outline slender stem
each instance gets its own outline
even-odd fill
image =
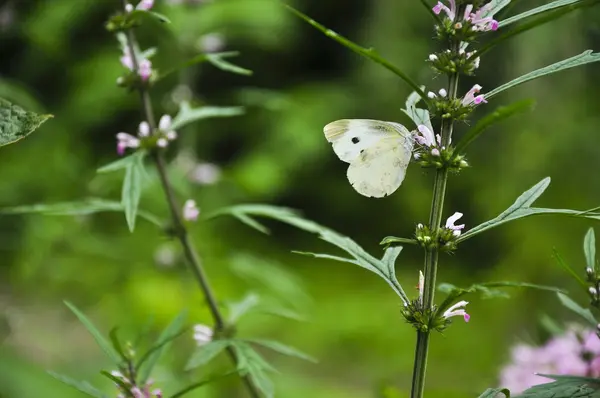
[[[424,393],[425,378],[430,335],[430,331],[417,331],[417,340],[415,352],[415,358],[412,383],[411,398],[422,398]],[[444,200],[447,184],[448,172],[446,168],[437,169],[434,182],[433,193],[429,222],[430,230],[435,231],[441,227]],[[425,251],[424,270],[425,281],[423,289],[423,309],[432,309],[434,301],[439,250],[435,249]],[[450,142],[454,123],[453,119],[443,119],[441,127],[442,145],[447,147]],[[449,78],[448,88],[449,100],[457,98],[458,84],[458,74],[452,74]],[[458,51],[458,43],[452,44],[452,51]]]
[[[181,214],[179,205],[167,173],[166,163],[160,152],[156,151],[151,155],[157,169],[170,211],[175,235],[182,246],[186,260],[205,297],[214,322],[214,328],[217,333],[225,331],[227,325],[218,305],[216,297],[189,235]],[[149,92],[145,86],[140,86],[139,91],[145,116],[153,131],[157,128]],[[136,41],[133,31],[129,30],[127,34],[127,43],[130,53],[134,70],[138,70],[139,64],[134,50]],[[246,374],[242,378],[250,396],[254,398],[260,398],[260,393],[250,377]],[[228,347],[226,351],[237,368],[239,361],[238,353],[232,347]],[[122,0],[124,10],[127,4],[127,0]]]

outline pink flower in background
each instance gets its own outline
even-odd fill
[[[150,10],[153,6],[154,4],[154,0],[142,0],[136,5],[135,9],[142,10],[146,10],[146,11]],[[126,4],[125,8],[127,12],[133,12],[134,8],[132,4]]]
[[[152,64],[150,60],[146,59],[138,59],[138,74],[143,81],[147,81],[150,77],[152,73]],[[134,66],[133,58],[131,52],[128,47],[123,49],[123,54],[120,59],[121,64],[126,68],[133,72]]]
[[[509,389],[513,393],[519,393],[534,385],[548,383],[550,379],[535,374],[559,374],[589,377],[600,377],[600,340],[594,331],[582,329],[578,327],[571,327],[563,334],[552,338],[544,346],[536,347],[518,343],[511,351],[511,362],[502,369],[500,376],[500,385]]]
[[[200,213],[200,211],[197,206],[195,201],[191,199],[190,199],[185,202],[183,209],[183,216],[185,220],[190,221],[196,221]]]

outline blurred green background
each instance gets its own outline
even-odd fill
[[[323,125],[338,118],[367,118],[407,122],[400,110],[410,89],[391,73],[351,53],[291,15],[275,0],[215,0],[205,4],[171,5],[167,0],[157,0],[157,10],[172,18],[170,27],[149,22],[137,32],[142,47],[158,46],[154,66],[164,71],[198,52],[203,35],[224,40],[224,49],[242,51],[235,62],[256,72],[251,77],[228,74],[209,65],[191,68],[159,83],[152,92],[157,112],[175,114],[177,100],[191,96],[199,103],[247,106],[245,116],[205,121],[186,129],[168,155],[181,198],[194,197],[204,213],[234,203],[267,203],[301,209],[306,216],[351,237],[372,253],[382,254],[378,242],[386,235],[410,236],[416,224],[428,218],[433,174],[412,165],[403,186],[391,197],[377,200],[358,196],[345,179],[346,165],[338,160],[321,134]],[[149,325],[150,340],[183,308],[190,309],[190,323],[210,323],[210,318],[193,279],[181,260],[176,242],[169,242],[156,227],[140,219],[134,234],[129,233],[122,213],[106,213],[83,217],[0,216],[0,398],[81,396],[45,374],[48,368],[114,390],[97,372],[111,367],[94,341],[62,303],[68,299],[86,312],[106,333],[117,324],[131,340]],[[383,386],[395,386],[401,396],[408,396],[416,333],[401,319],[398,299],[378,277],[353,266],[297,256],[291,250],[320,251],[331,249],[313,236],[271,222],[272,236],[263,235],[229,218],[195,224],[192,233],[220,300],[239,300],[249,291],[286,303],[308,319],[302,323],[264,315],[245,316],[239,327],[239,335],[279,339],[320,359],[316,365],[264,352],[282,373],[274,376],[278,397],[378,397]],[[119,200],[122,174],[95,175],[95,169],[115,159],[115,134],[120,131],[134,133],[140,120],[138,97],[114,85],[122,72],[117,41],[102,28],[120,0],[17,0],[0,2],[0,95],[27,108],[56,115],[39,132],[15,145],[0,148],[0,207],[71,200],[93,196]],[[471,146],[467,157],[473,167],[450,179],[445,215],[461,210],[467,229],[502,212],[518,195],[548,175],[554,180],[538,204],[547,207],[585,209],[600,205],[600,156],[600,68],[594,64],[538,80],[498,97],[479,110],[477,116],[519,98],[538,98],[536,110],[491,130]],[[512,298],[487,301],[470,297],[471,323],[458,322],[444,334],[433,337],[427,380],[427,397],[469,397],[497,384],[498,369],[507,361],[509,347],[519,340],[534,341],[544,335],[538,319],[541,314],[571,320],[552,294],[513,290]],[[481,281],[514,280],[577,289],[550,257],[554,246],[573,267],[583,270],[582,238],[591,222],[567,218],[541,217],[514,222],[468,241],[453,255],[442,255],[439,280],[462,286]],[[424,61],[434,48],[432,19],[418,1],[376,0],[304,0],[293,4],[320,22],[363,45],[372,47],[431,89],[444,87],[444,79],[434,77]],[[575,13],[504,43],[483,59],[479,77],[462,79],[462,93],[478,82],[486,91],[531,70],[592,49],[600,50],[600,8]],[[206,374],[209,370],[182,371],[193,345],[191,334],[180,338],[155,370],[156,384],[169,393]],[[220,166],[223,176],[216,184],[202,185],[187,182],[184,170],[194,158]],[[399,279],[413,295],[423,253],[407,246],[398,261]],[[152,182],[144,192],[141,207],[166,216],[167,211],[159,185]],[[244,395],[221,383],[188,395],[192,397],[228,397]],[[515,13],[545,2],[521,0],[510,12]],[[278,289],[285,280],[291,288]],[[460,125],[458,137],[468,126]]]

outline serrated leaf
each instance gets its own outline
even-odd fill
[[[228,319],[230,324],[234,325],[238,322],[241,317],[256,307],[260,302],[260,298],[257,294],[249,293],[242,300],[238,302],[228,303],[229,314]]]
[[[580,211],[568,209],[560,209],[536,208],[530,207],[544,192],[550,183],[551,179],[547,177],[521,195],[517,199],[510,207],[495,218],[479,225],[469,230],[458,238],[456,242],[461,242],[485,231],[511,221],[522,218],[534,215],[547,214],[551,214],[564,215],[600,220],[600,214],[587,211]]]
[[[543,384],[539,384],[529,388],[521,394],[513,398],[600,398],[600,379],[574,376],[557,375],[537,374],[554,380],[554,382]]]
[[[60,216],[87,215],[102,212],[123,212],[125,207],[119,202],[106,200],[98,198],[89,198],[82,201],[76,202],[62,202],[50,204],[38,204],[12,207],[0,209],[0,214],[38,214]],[[162,226],[161,220],[156,216],[146,211],[138,210],[138,215],[150,222],[158,226]]]
[[[405,104],[405,109],[401,110],[412,120],[416,128],[420,125],[424,125],[430,129],[430,131],[435,131],[431,123],[431,118],[428,110],[426,109],[418,108],[417,105],[421,100],[420,94],[415,91],[409,95]],[[420,86],[421,90],[425,90],[425,86]]]
[[[232,344],[232,341],[227,339],[221,339],[217,340],[214,340],[208,343],[197,348],[196,349],[188,361],[185,367],[185,370],[190,370],[207,364],[208,363],[222,352],[229,346]]]
[[[556,0],[539,7],[532,9],[511,17],[500,21],[499,26],[501,28],[507,26],[520,20],[543,12],[550,11],[557,8],[580,2],[582,0]],[[508,4],[510,1],[505,2]]]
[[[210,63],[214,66],[224,71],[236,74],[249,76],[253,74],[253,71],[245,68],[240,67],[226,60],[230,55],[227,53],[211,53],[207,54],[204,54],[206,58],[206,61]]]
[[[237,374],[237,371],[228,372],[223,374],[211,376],[199,382],[194,383],[186,387],[174,394],[169,396],[172,398],[178,398],[196,389],[222,379],[231,375]]]
[[[480,398],[497,398],[498,394],[503,394],[505,397],[510,398],[510,392],[508,389],[504,388],[489,388],[483,392],[479,397]]]
[[[178,113],[173,120],[171,127],[174,130],[178,130],[191,123],[201,120],[211,118],[218,118],[238,116],[244,114],[244,107],[223,107],[205,106],[196,108],[192,108],[187,101],[182,101],[180,104],[180,108]]]
[[[264,205],[238,205],[218,210],[208,216],[210,218],[222,215],[230,215],[239,218],[239,214],[248,217],[254,216],[271,218],[290,225],[305,231],[317,234],[320,238],[337,247],[351,256],[353,258],[346,258],[333,255],[299,252],[302,254],[307,254],[312,256],[346,262],[354,264],[366,269],[376,274],[385,280],[399,296],[404,303],[408,303],[409,300],[401,285],[392,274],[388,264],[381,260],[376,258],[368,253],[353,240],[336,232],[307,219],[300,217],[297,212],[286,208]]]
[[[64,303],[75,315],[92,336],[95,340],[98,345],[107,355],[111,359],[115,365],[119,365],[121,361],[119,356],[112,347],[110,343],[95,326],[83,313],[72,304],[68,301],[64,301]]]
[[[46,121],[54,116],[48,114],[44,115],[38,114],[34,112],[28,111],[1,98],[0,99],[0,147],[16,142],[26,137],[40,127]]]
[[[507,106],[501,106],[499,107],[491,113],[482,118],[469,130],[464,134],[456,145],[454,151],[455,154],[461,154],[466,148],[470,144],[482,134],[487,128],[516,114],[532,110],[535,104],[535,100],[529,99],[515,102]]]
[[[320,24],[306,15],[288,5],[285,6],[297,16],[311,25],[323,33],[327,36],[356,53],[365,57],[381,65],[395,74],[407,83],[422,99],[425,103],[429,105],[430,101],[420,86],[411,79],[405,73],[388,61],[380,56],[374,49],[361,47],[344,37]]]
[[[594,316],[590,310],[582,307],[565,294],[561,293],[557,293],[559,299],[563,305],[567,308],[580,316],[586,320],[589,324],[595,328],[597,327],[598,323]]]
[[[232,346],[236,353],[238,360],[238,371],[243,375],[247,375],[255,386],[263,393],[265,397],[270,398],[274,397],[274,389],[273,384],[265,372],[276,372],[276,370],[266,361],[247,343],[241,340],[231,340]]]
[[[600,61],[600,53],[593,53],[593,50],[587,50],[580,54],[562,61],[553,64],[526,74],[500,86],[486,94],[486,98],[491,98],[499,93],[508,89],[532,80],[554,73],[586,64]]]
[[[311,356],[306,354],[301,351],[297,349],[284,344],[277,341],[260,339],[246,339],[245,341],[259,345],[270,349],[283,355],[289,356],[301,359],[309,362],[318,363],[318,360]]]
[[[187,317],[187,311],[183,309],[162,332],[153,346],[148,352],[148,354],[143,356],[138,363],[136,367],[137,367],[139,374],[139,379],[142,385],[148,380],[154,367],[165,349],[168,343],[181,334]]]
[[[70,386],[87,395],[92,397],[99,398],[107,398],[107,396],[88,382],[86,381],[79,381],[63,375],[51,371],[47,371],[49,375],[65,384]]]
[[[566,271],[586,290],[587,290],[588,286],[586,282],[582,279],[576,271],[564,261],[557,251],[554,248],[553,253],[554,257],[558,264]]]
[[[127,223],[130,231],[133,232],[138,211],[139,204],[141,197],[144,176],[146,175],[143,163],[144,152],[136,152],[134,155],[133,161],[127,165],[122,189],[122,197],[121,201],[124,211]]]
[[[584,251],[586,262],[587,267],[595,270],[600,271],[596,262],[596,248],[594,228],[590,228],[586,234],[584,240]]]

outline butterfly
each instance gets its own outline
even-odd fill
[[[347,178],[354,189],[363,196],[379,198],[389,195],[398,189],[404,180],[407,168],[411,158],[415,140],[414,134],[401,124],[376,120],[360,119],[341,119],[328,124],[324,128],[325,138],[331,143],[334,151],[340,160],[350,164],[347,171]]]

